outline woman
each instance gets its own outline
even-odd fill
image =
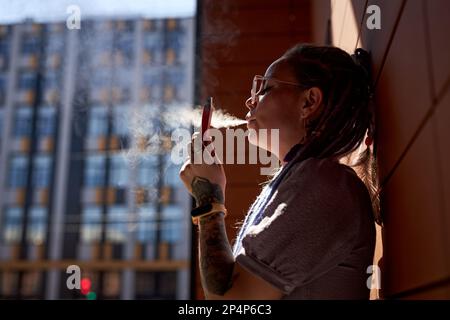
[[[232,250],[225,232],[225,195],[226,178],[221,163],[212,165],[185,163],[179,173],[186,187],[196,200],[197,208],[193,211],[195,224],[199,226],[199,261],[202,286],[208,299],[367,299],[369,295],[367,268],[372,264],[375,242],[374,218],[369,190],[351,168],[338,162],[365,142],[366,150],[359,164],[367,169],[367,161],[372,160],[370,148],[373,130],[369,108],[369,75],[363,66],[367,61],[367,53],[359,48],[352,57],[338,48],[298,44],[269,66],[264,76],[255,76],[251,92],[252,96],[246,101],[248,126],[255,131],[249,137],[249,142],[276,153],[282,164],[281,169],[265,187],[250,209]],[[279,146],[263,145],[258,140],[257,129],[279,129]]]

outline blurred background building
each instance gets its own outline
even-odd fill
[[[190,248],[190,221],[185,213],[191,208],[190,200],[178,177],[179,168],[170,161],[171,135],[159,115],[183,103],[193,104],[194,18],[179,19],[102,19],[82,20],[80,30],[69,30],[64,23],[35,23],[31,21],[0,26],[0,229],[0,298],[83,298],[78,290],[68,290],[66,286],[66,268],[71,264],[79,265],[91,291],[99,298],[146,299],[189,298]],[[157,148],[149,149],[149,141],[157,133]],[[135,128],[151,122],[151,128]],[[148,114],[153,118],[143,119]]]
[[[335,45],[351,53],[359,46],[371,52],[377,124],[378,159],[383,228],[379,228],[374,263],[381,268],[381,291],[372,290],[372,299],[450,299],[450,173],[449,169],[450,77],[450,48],[448,40],[450,2],[443,0],[197,0],[196,18],[174,19],[92,19],[83,23],[80,31],[68,30],[64,24],[35,24],[30,22],[0,27],[0,296],[4,298],[85,298],[80,292],[67,290],[65,268],[71,264],[78,264],[98,298],[156,299],[171,298],[203,298],[188,212],[191,204],[177,177],[177,170],[167,160],[169,131],[158,113],[176,108],[176,104],[198,102],[212,95],[218,106],[239,117],[244,117],[252,79],[255,74],[264,74],[267,67],[290,47],[300,42]],[[256,165],[227,165],[227,233],[232,243],[248,208],[260,191],[259,183],[266,180]],[[127,121],[129,112],[152,119],[153,132],[158,132],[160,149],[148,153],[149,136],[140,130],[140,122]],[[367,20],[374,14],[372,4],[379,8],[382,29],[368,29]]]

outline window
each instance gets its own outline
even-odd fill
[[[44,85],[45,89],[54,89],[59,87],[60,83],[60,78],[58,73],[54,71],[48,71],[45,75],[44,81]]]
[[[4,109],[0,108],[0,136],[3,136],[3,110]]]
[[[155,206],[143,206],[139,208],[138,219],[138,225],[137,229],[138,233],[137,235],[138,241],[143,242],[147,242],[154,243],[156,240],[156,225],[155,220],[156,216],[155,211]]]
[[[91,108],[89,113],[88,132],[88,136],[95,137],[102,136],[107,134],[108,126],[108,110],[106,106],[98,106]]]
[[[0,73],[0,104],[2,104],[4,103],[7,84],[7,77],[3,74]]]
[[[22,233],[22,229],[23,209],[16,207],[12,207],[6,209],[4,217],[3,232],[3,241],[6,243],[17,243],[21,241]]]
[[[9,187],[18,188],[25,187],[27,183],[28,167],[28,158],[24,156],[14,156],[11,160],[9,174],[8,183]]]
[[[179,172],[181,168],[181,166],[179,165],[175,165],[169,161],[171,160],[169,158],[167,163],[169,164],[165,169],[163,175],[164,173],[164,185],[173,186],[178,185],[182,182],[181,181],[179,177]]]
[[[151,70],[147,71],[146,71],[143,76],[143,85],[152,87],[158,85],[160,86],[162,79],[162,75],[160,71],[158,70]]]
[[[105,157],[101,155],[91,155],[86,158],[85,167],[84,185],[88,187],[99,187],[104,185],[105,173]]]
[[[2,70],[6,70],[8,66],[9,63],[7,54],[1,53],[0,51],[0,71]],[[0,93],[2,89],[0,86]]]
[[[156,286],[156,279],[155,279],[157,274],[154,272],[145,272],[137,271],[136,274],[135,282],[136,294],[136,299],[148,299],[155,298]]]
[[[158,279],[158,283],[160,283],[159,291],[157,292],[158,296],[158,298],[165,299],[174,299],[176,298],[177,280],[177,273],[173,271],[166,271],[164,272],[158,272],[157,271],[156,276]]]
[[[0,54],[1,54],[5,55],[9,53],[9,44],[8,40],[5,39],[0,37]]]
[[[108,217],[107,224],[106,237],[108,241],[122,243],[126,240],[127,236],[128,224],[128,217],[127,213],[128,213],[127,207],[123,206],[113,206],[108,209]]]
[[[25,272],[23,275],[23,281],[21,289],[20,287],[21,293],[25,298],[39,298],[40,294],[41,294],[42,280],[42,273],[37,271],[31,271],[29,272]]]
[[[163,34],[160,32],[149,32],[144,34],[143,40],[143,44],[146,49],[161,50],[163,46]]]
[[[156,186],[158,179],[158,173],[157,168],[158,160],[157,156],[152,155],[150,156],[141,157],[139,162],[138,169],[137,182],[138,186],[145,187],[147,188]]]
[[[166,71],[166,76],[168,80],[169,83],[174,86],[178,87],[182,85],[183,85],[184,79],[184,70],[179,68],[171,68]]]
[[[65,40],[64,38],[64,34],[53,32],[51,36],[47,38],[48,40],[46,50],[47,50],[47,54],[54,53],[63,53],[64,49]]]
[[[125,64],[129,65],[133,59],[133,34],[131,33],[124,33],[119,36],[116,47],[117,47],[117,51],[121,53],[121,54],[124,59]]]
[[[24,37],[22,44],[22,53],[25,54],[30,54],[37,53],[39,50],[39,45],[41,41],[41,39],[37,37],[29,36],[28,37]]]
[[[48,215],[47,208],[41,207],[32,207],[29,213],[29,217],[27,235],[27,240],[31,243],[36,244],[40,244],[44,243],[46,237],[47,227],[47,217]]]
[[[94,87],[94,89],[97,89],[109,86],[111,82],[111,74],[106,69],[100,70],[99,70],[92,74],[92,83]]]
[[[183,41],[183,34],[180,32],[178,31],[168,32],[167,37],[168,47],[169,47],[178,52],[182,49]]]
[[[112,271],[114,272],[106,272],[104,276],[105,276],[105,280],[103,286],[103,292],[102,290],[103,295],[109,298],[113,298],[118,299],[120,291],[121,285],[120,287],[121,281],[121,274],[120,272],[116,272]]]
[[[1,290],[0,294],[1,294],[3,299],[3,297],[12,297],[16,295],[17,295],[18,289],[18,285],[17,287],[19,272],[5,271],[1,274],[2,281],[1,286]]]
[[[42,137],[53,136],[55,132],[56,118],[56,109],[53,107],[41,107],[38,112],[37,129],[37,133],[38,137]]]
[[[18,88],[21,89],[25,89],[29,90],[30,89],[34,89],[36,85],[37,78],[36,73],[28,72],[24,72],[19,75],[18,84]]]
[[[180,241],[182,239],[182,235],[183,217],[181,208],[177,206],[173,205],[163,207],[162,216],[163,219],[161,227],[162,231],[161,236],[162,241],[173,243]]]
[[[110,185],[116,187],[123,187],[127,185],[128,181],[128,164],[124,155],[115,155],[111,157],[110,166]]]
[[[121,107],[115,107],[113,110],[113,126],[112,130],[114,134],[121,136],[125,136],[129,134],[130,125],[129,109],[123,106],[119,106]]]
[[[34,157],[33,162],[33,170],[32,183],[33,187],[40,188],[47,188],[50,186],[52,169],[52,158],[47,155],[40,155]]]
[[[24,137],[29,136],[31,135],[32,125],[32,109],[27,107],[22,107],[17,109],[16,114],[14,126],[14,132],[13,132],[15,137]]]
[[[84,208],[82,216],[81,238],[83,242],[87,243],[96,241],[100,241],[101,237],[102,221],[101,216],[102,218],[101,208],[96,206],[95,207],[91,206],[93,207],[88,207]]]

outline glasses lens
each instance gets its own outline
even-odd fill
[[[258,96],[262,90],[264,85],[265,80],[263,77],[259,76],[255,76],[253,80],[252,88],[251,92],[252,96],[252,102],[255,103],[257,99]]]

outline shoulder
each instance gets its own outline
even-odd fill
[[[341,218],[347,215],[349,219],[353,219],[355,212],[368,212],[371,208],[371,202],[369,193],[365,185],[352,168],[331,159],[325,159],[309,158],[301,162],[293,165],[279,184],[278,190],[297,203],[307,203],[318,211],[320,211],[327,215],[333,215],[337,211],[342,212]]]
[[[339,189],[353,189],[355,188],[365,190],[365,186],[354,170],[350,167],[328,158],[321,159],[315,158],[309,158],[303,161],[293,164],[286,174],[283,180],[288,183],[295,183],[301,181],[307,183],[312,188],[316,187]]]

